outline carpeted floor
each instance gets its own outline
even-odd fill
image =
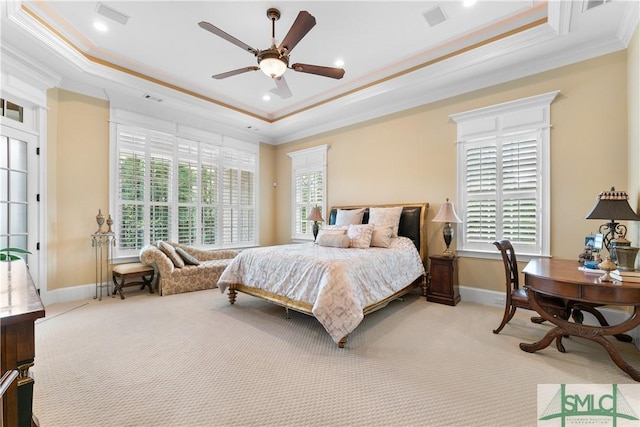
[[[535,426],[537,422],[537,384],[635,383],[612,363],[604,349],[578,337],[564,340],[567,354],[557,352],[554,345],[535,354],[522,353],[517,344],[539,340],[551,326],[529,323],[531,312],[520,311],[499,336],[492,333],[503,313],[500,309],[463,302],[454,307],[429,303],[415,293],[368,316],[350,336],[346,349],[339,349],[315,319],[292,311],[286,320],[283,308],[241,294],[233,307],[217,289],[162,297],[127,288],[125,300],[108,298],[47,306],[47,316],[36,323],[36,362],[32,370],[35,378],[34,411],[42,427],[65,426],[377,426]],[[640,353],[633,344],[613,342],[628,362],[640,368]]]

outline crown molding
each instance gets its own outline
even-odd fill
[[[640,2],[636,1],[631,1],[626,4],[626,10],[622,20],[622,22],[617,35],[624,45],[625,49],[629,44],[634,34],[638,27],[640,19]]]

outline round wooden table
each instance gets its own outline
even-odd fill
[[[640,283],[626,282],[600,282],[598,274],[586,274],[578,269],[577,261],[570,260],[545,259],[533,259],[523,270],[525,277],[525,288],[532,306],[543,318],[557,326],[552,329],[539,341],[531,344],[521,343],[520,348],[524,351],[532,353],[545,348],[555,340],[559,351],[565,352],[561,342],[563,336],[574,336],[591,340],[603,346],[615,364],[636,381],[640,381],[640,372],[624,360],[618,351],[606,337],[608,335],[619,335],[632,329],[640,324]],[[606,305],[633,306],[633,312],[629,318],[616,325],[594,326],[571,322],[549,314],[539,303],[537,299],[539,293],[590,305]]]

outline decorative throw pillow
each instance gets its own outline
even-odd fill
[[[178,254],[173,246],[163,241],[159,241],[158,246],[161,251],[166,254],[173,263],[175,267],[180,268],[184,268],[185,264],[182,258]]]
[[[369,219],[368,223],[380,227],[393,226],[392,237],[398,237],[398,231],[400,219],[401,214],[403,209],[401,205],[396,207],[384,208],[375,208],[373,207],[369,209]]]
[[[200,265],[200,261],[196,258],[187,252],[187,251],[180,247],[175,247],[175,250],[178,254],[183,260],[185,264],[194,265]]]
[[[374,228],[371,240],[370,246],[375,247],[380,247],[387,248],[390,246],[392,237],[391,238],[393,231],[393,227],[389,226],[385,227],[380,227],[374,226]]]
[[[335,225],[342,226],[354,224],[361,224],[365,209],[361,208],[362,209],[351,209],[347,210],[339,209],[337,211]]]
[[[328,226],[325,226],[319,230],[316,241],[318,241],[321,237],[326,235],[327,236],[331,235],[332,236],[337,236],[346,235],[347,229],[348,227],[328,228]]]
[[[374,228],[373,224],[353,224],[348,227],[347,236],[351,239],[350,247],[357,248],[369,248]]]
[[[318,245],[323,246],[342,248],[348,248],[350,245],[350,240],[348,236],[344,234],[330,234],[318,235],[317,242]]]

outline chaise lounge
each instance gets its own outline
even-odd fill
[[[203,250],[171,242],[158,242],[158,245],[148,245],[141,249],[140,256],[140,261],[145,264],[155,266],[158,272],[157,288],[160,295],[169,295],[200,290],[216,288],[220,276],[228,264],[239,252],[231,250]]]

